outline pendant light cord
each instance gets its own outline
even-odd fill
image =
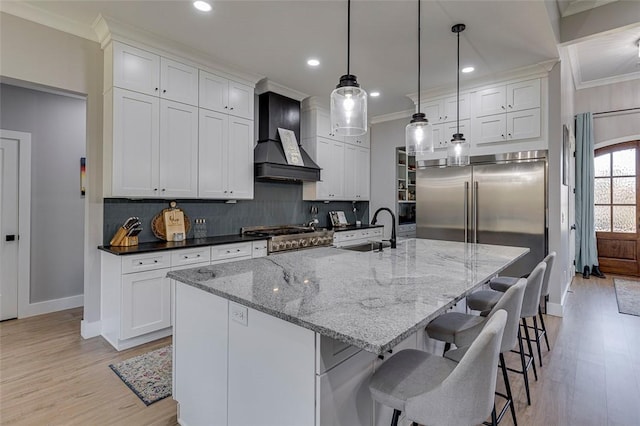
[[[347,46],[347,75],[350,75],[350,8],[351,0],[348,0],[348,25],[347,32],[348,32],[347,39],[348,37]]]
[[[459,98],[460,90],[460,66],[459,68],[460,60],[460,32],[458,32],[457,35],[457,134],[460,134],[459,125],[459,110],[460,96]]]
[[[420,103],[421,81],[421,18],[421,0],[418,0],[418,110],[418,114],[420,114]]]

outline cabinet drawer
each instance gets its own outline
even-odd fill
[[[263,240],[259,241],[253,241],[252,244],[252,257],[255,258],[260,257],[267,256],[267,240]]]
[[[337,365],[360,351],[362,349],[356,347],[320,334],[316,333],[316,345],[317,349],[316,358],[316,374],[323,374]]]
[[[146,271],[170,267],[171,263],[171,252],[163,252],[159,253],[152,253],[129,256],[123,256],[122,261],[122,273],[124,274],[136,272]]]
[[[211,247],[211,262],[214,262],[242,257],[252,257],[252,245],[251,241],[246,243],[241,243],[224,245],[214,246]]]
[[[209,263],[210,261],[211,252],[209,247],[204,247],[200,248],[174,251],[171,254],[171,264],[172,268],[180,266],[206,262]]]

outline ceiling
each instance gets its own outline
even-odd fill
[[[213,61],[242,72],[256,74],[279,84],[309,95],[317,95],[327,100],[342,74],[346,74],[346,1],[318,0],[271,1],[223,0],[212,1],[213,12],[205,13],[195,11],[190,0],[104,1],[85,0],[81,1],[26,1],[19,4],[52,17],[61,18],[92,36],[91,25],[99,14],[136,27],[204,53]],[[461,36],[461,66],[473,65],[476,71],[461,76],[462,82],[488,78],[495,74],[558,58],[558,50],[548,13],[543,0],[467,0],[422,0],[422,90],[454,86],[456,75],[456,37],[451,31],[451,25],[461,22],[468,26]],[[417,93],[417,1],[391,0],[353,0],[351,15],[351,71],[367,91],[380,90],[380,97],[369,99],[369,115],[373,117],[413,109],[413,104],[406,94]],[[585,69],[582,75],[589,78],[626,68],[621,65],[599,64],[599,70]],[[582,60],[592,48],[576,46],[578,65],[598,67],[597,61]],[[310,56],[319,59],[321,64],[315,69],[305,65]],[[559,11],[564,1],[566,7],[585,0],[571,1],[559,0]],[[592,6],[603,0],[587,0]],[[2,7],[13,2],[2,0]]]

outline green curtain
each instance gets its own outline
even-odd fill
[[[577,272],[583,272],[585,266],[591,267],[598,264],[598,258],[596,242],[594,218],[594,146],[593,123],[592,112],[575,115],[576,161],[575,167],[576,175],[575,211],[576,227],[575,237],[576,257],[575,261]]]

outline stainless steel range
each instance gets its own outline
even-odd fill
[[[242,235],[253,236],[263,236],[269,239],[267,249],[269,253],[323,246],[329,246],[333,244],[333,237],[334,231],[330,230],[317,230],[312,227],[289,225],[282,226],[265,226],[243,227],[241,230]]]

